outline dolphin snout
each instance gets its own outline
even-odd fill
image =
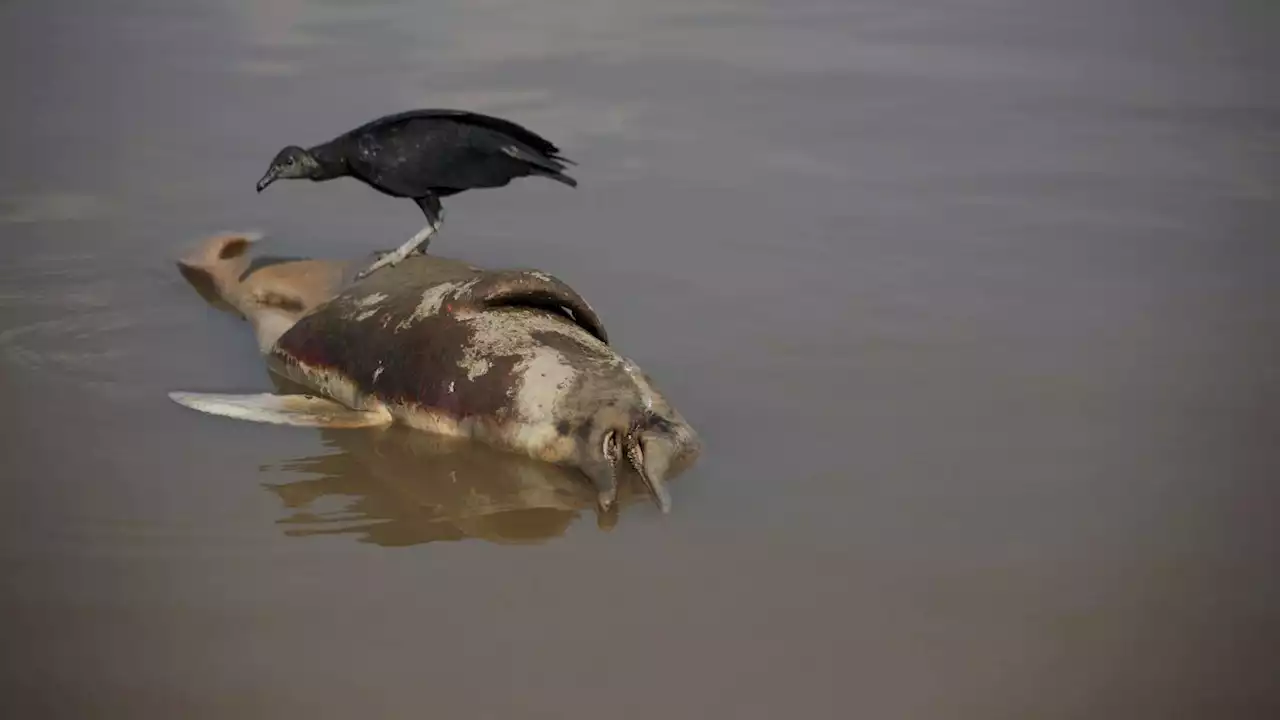
[[[626,452],[629,462],[640,476],[655,503],[663,514],[669,513],[672,505],[671,495],[666,486],[666,481],[677,446],[673,439],[664,433],[655,431],[643,431],[628,438]]]

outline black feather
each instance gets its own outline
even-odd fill
[[[571,165],[578,164],[570,160],[558,156],[561,150],[547,139],[520,125],[505,119],[465,110],[447,109],[415,109],[387,115],[369,122],[345,134],[355,135],[373,132],[379,132],[407,121],[423,119],[435,119],[446,120],[462,124],[484,127],[511,138],[526,145],[550,159]]]
[[[356,178],[388,196],[418,198],[430,195],[442,197],[473,189],[502,187],[518,177],[545,176],[575,188],[578,182],[564,173],[569,162],[552,142],[513,122],[468,111],[436,109],[406,111],[375,119],[309,150],[325,169],[324,179],[346,175]]]
[[[562,155],[555,143],[512,121],[475,112],[451,109],[415,109],[379,117],[304,151],[292,146],[281,149],[268,174],[259,184],[259,191],[278,178],[304,178],[318,182],[344,177],[354,178],[385,195],[413,199],[427,219],[428,227],[439,228],[442,217],[440,199],[472,189],[504,187],[514,179],[531,176],[548,178],[574,188],[579,183],[564,171],[575,163]],[[408,252],[408,243],[396,252]]]

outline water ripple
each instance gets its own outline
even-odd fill
[[[129,344],[120,342],[120,334],[136,330],[151,311],[132,307],[121,299],[122,280],[110,278],[110,269],[103,267],[100,258],[86,254],[70,256],[41,255],[21,259],[5,272],[2,283],[6,290],[0,294],[0,317],[4,318],[0,331],[0,362],[10,366],[54,375],[87,385],[112,381]]]
[[[0,197],[0,224],[45,223],[74,220],[81,220],[101,215],[105,209],[105,204],[99,199],[89,195],[70,193],[46,193],[42,194]]]

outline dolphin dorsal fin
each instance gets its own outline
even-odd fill
[[[470,297],[475,303],[488,307],[517,306],[527,306],[553,310],[569,316],[574,322],[603,343],[608,344],[607,332],[601,319],[585,299],[565,283],[546,273],[535,270],[506,270],[486,274],[470,288]]]

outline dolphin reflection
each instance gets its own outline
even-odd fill
[[[278,521],[287,536],[298,537],[344,534],[359,535],[360,541],[390,547],[474,538],[500,544],[534,544],[558,537],[585,511],[595,512],[600,529],[611,530],[619,514],[598,512],[594,490],[577,479],[566,469],[452,438],[393,427],[367,430],[320,430],[323,443],[337,452],[288,460],[262,469],[309,474],[315,477],[284,483],[264,483],[293,513]],[[313,509],[314,504],[340,499],[345,501],[338,510]],[[620,501],[627,503],[645,499],[629,491]]]

